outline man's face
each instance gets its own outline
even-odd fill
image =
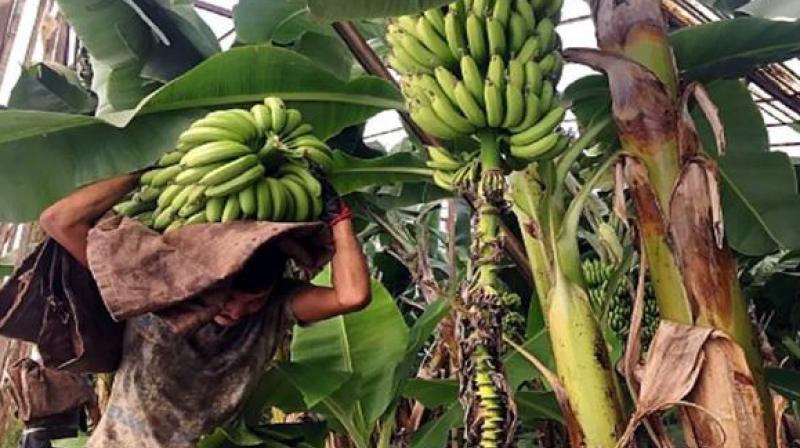
[[[214,317],[214,322],[222,326],[232,326],[238,323],[242,318],[258,312],[264,305],[266,297],[269,291],[264,291],[253,293],[249,293],[233,290],[228,300],[223,303],[223,307],[219,314]]]

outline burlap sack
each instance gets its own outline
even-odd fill
[[[38,345],[45,366],[64,369],[74,372],[104,372],[114,370],[118,364],[121,346],[122,326],[112,320],[101,300],[89,270],[80,265],[70,254],[53,240],[48,239],[29,255],[0,291],[0,335],[27,341]]]
[[[248,221],[190,226],[162,235],[133,220],[110,214],[98,223],[90,232],[87,252],[91,270],[106,306],[114,319],[123,320],[150,312],[157,312],[175,332],[184,333],[207,322],[219,312],[229,282],[242,268],[257,250],[269,245],[284,253],[301,267],[310,270],[317,269],[329,261],[332,254],[330,229],[321,222],[305,223],[281,223]]]
[[[66,412],[84,405],[94,400],[93,392],[88,382],[82,376],[59,370],[46,368],[30,358],[23,358],[11,365],[7,370],[2,383],[3,396],[14,405],[17,417],[26,422]]]

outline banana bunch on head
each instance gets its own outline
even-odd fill
[[[402,87],[411,116],[424,131],[440,139],[449,140],[471,135],[482,129],[493,128],[506,137],[510,156],[527,161],[554,157],[568,145],[568,137],[559,133],[557,129],[566,112],[557,99],[555,89],[564,62],[559,52],[560,43],[555,27],[563,0],[459,0],[447,6],[428,10],[421,14],[397,17],[388,27],[387,39],[391,47],[389,64],[403,76]]]
[[[133,218],[154,229],[167,232],[187,225],[248,219],[275,221],[308,221],[316,219],[322,211],[322,186],[309,169],[312,162],[327,172],[331,170],[333,161],[330,148],[313,134],[313,128],[305,122],[299,110],[287,108],[282,99],[271,97],[247,110],[235,109],[214,111],[194,123],[179,136],[175,149],[163,155],[155,167],[144,173],[140,180],[140,188],[114,207],[116,213]]]

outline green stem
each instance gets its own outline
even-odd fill
[[[499,233],[499,210],[484,197],[479,210],[479,237],[481,241],[481,257],[484,261],[490,259],[495,248],[490,243],[497,240]],[[482,131],[477,134],[480,142],[480,155],[483,173],[493,170],[502,170],[502,162],[499,143],[497,134],[492,131]],[[480,267],[480,283],[485,286],[494,286],[497,280],[496,267],[490,263],[483,263]]]

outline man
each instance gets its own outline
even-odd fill
[[[370,302],[370,283],[365,258],[352,228],[349,209],[339,200],[326,180],[322,179],[327,197],[322,219],[329,226],[334,252],[332,258],[332,287],[321,287],[283,278],[287,255],[279,250],[280,244],[266,244],[252,255],[237,273],[213,289],[198,295],[214,295],[219,310],[210,321],[186,334],[178,333],[157,315],[146,313],[128,320],[125,328],[122,359],[114,381],[108,408],[89,441],[88,447],[190,448],[195,446],[200,437],[232,418],[259,376],[292,321],[306,324],[362,309]],[[40,220],[41,227],[82,266],[90,268],[97,281],[99,271],[107,273],[106,260],[92,258],[86,251],[95,241],[113,233],[106,231],[108,225],[97,225],[99,219],[138,183],[138,175],[124,175],[90,185],[57,202],[42,213]],[[107,306],[109,302],[104,290],[117,288],[104,277],[100,289]],[[158,249],[148,258],[157,263],[161,255],[173,250],[172,246]],[[162,266],[164,276],[181,275],[170,272],[183,266]],[[130,226],[130,221],[117,218],[113,226]],[[241,224],[242,231],[248,231],[248,224]],[[191,232],[191,226],[177,232]],[[116,240],[125,241],[125,233]]]

